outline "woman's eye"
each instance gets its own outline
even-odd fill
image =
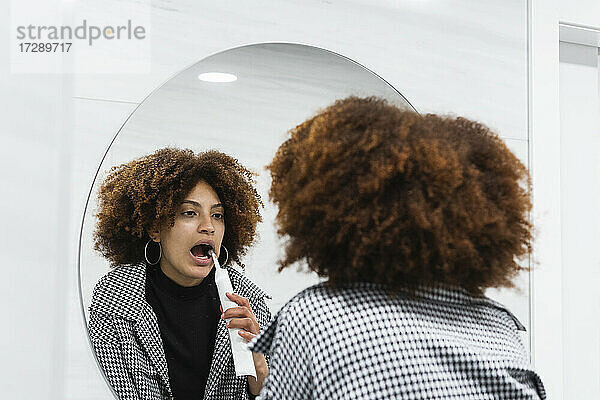
[[[186,211],[182,213],[182,215],[189,216],[195,216],[196,214],[195,212],[190,210],[191,211]]]
[[[214,213],[213,216],[214,218],[219,219],[223,219],[224,217],[225,216],[221,213]]]

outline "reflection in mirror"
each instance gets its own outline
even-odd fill
[[[286,139],[286,132],[322,108],[348,95],[381,97],[398,106],[412,108],[406,99],[376,74],[340,55],[310,46],[277,43],[245,46],[218,53],[195,64],[178,74],[151,94],[133,113],[116,136],[100,166],[86,210],[80,243],[79,273],[83,305],[88,323],[93,290],[100,278],[110,270],[109,262],[94,250],[93,234],[96,228],[98,207],[96,200],[102,183],[109,174],[109,169],[166,147],[187,148],[199,153],[213,149],[229,155],[256,173],[256,186],[265,206],[261,211],[263,222],[257,225],[257,239],[241,261],[245,266],[245,276],[270,296],[266,303],[274,314],[292,295],[319,281],[317,275],[304,272],[301,265],[297,271],[287,269],[277,274],[278,261],[282,254],[282,246],[274,225],[276,209],[268,200],[269,174],[264,168],[273,157],[277,148]],[[147,349],[149,358],[134,354],[125,360],[142,374],[153,375],[156,379],[141,379],[137,376],[122,377],[103,362],[104,372],[118,394],[135,387],[140,395],[150,398],[162,398],[173,394],[168,382],[164,354]],[[213,184],[191,186],[186,199],[199,204],[198,210],[181,210],[200,217],[203,211],[226,201],[217,196]],[[216,393],[220,385],[239,388],[242,382],[233,371],[222,372],[219,380],[208,377],[207,398]],[[90,331],[92,341],[112,330],[123,339],[128,327],[102,324],[94,319],[97,328]],[[160,334],[165,341],[165,331],[138,327],[135,335],[150,348]],[[160,254],[155,244],[163,232],[158,229],[146,233],[155,241],[148,242],[151,261]],[[204,369],[228,368],[217,361],[220,332],[216,332],[215,352],[210,363]],[[98,358],[111,358],[110,349],[95,348]],[[248,387],[244,382],[242,390],[253,392],[258,382],[248,379]],[[112,288],[125,304],[130,292]],[[119,344],[134,353],[140,349],[124,340]],[[149,309],[132,306],[134,315],[144,314]],[[254,309],[258,321],[268,317],[260,310]],[[255,361],[257,378],[261,376],[261,365]],[[234,287],[240,283],[232,276]],[[224,382],[229,375],[232,381]],[[215,214],[208,213],[208,220]],[[239,303],[240,299],[229,299]]]

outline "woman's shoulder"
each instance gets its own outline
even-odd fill
[[[304,289],[299,292],[288,301],[286,305],[290,305],[297,304],[317,299],[326,298],[331,296],[331,288],[328,287],[326,283],[322,282],[308,287]]]
[[[339,307],[341,302],[344,302],[344,297],[352,294],[348,292],[348,288],[332,288],[325,281],[317,284],[307,287],[295,295],[283,305],[278,314],[280,318],[287,319],[307,319],[312,320],[326,314]],[[349,290],[354,291],[354,287]]]
[[[94,289],[94,296],[97,296],[111,294],[115,292],[119,292],[131,290],[132,288],[145,284],[146,268],[144,265],[135,265],[133,266],[118,266],[108,272],[100,278]]]
[[[302,290],[285,303],[277,313],[271,322],[250,345],[253,350],[261,353],[270,352],[273,344],[280,341],[288,343],[294,342],[295,345],[302,341],[302,346],[313,347],[309,344],[322,332],[322,323],[325,319],[332,321],[336,316],[335,311],[337,299],[344,292],[332,288],[326,283],[318,283]]]
[[[319,303],[318,298],[326,294],[326,287],[322,284],[318,284],[309,287],[298,293],[285,303],[266,327],[250,344],[249,346],[253,351],[261,353],[270,353],[272,345],[276,342],[282,341],[287,343],[292,337],[299,341],[309,341],[313,339],[313,335],[307,335],[306,331],[310,329],[310,325],[307,321],[316,322],[312,315],[314,309],[314,305]],[[315,311],[315,316],[318,317],[319,313]]]
[[[99,280],[94,289],[89,313],[113,314],[132,318],[138,315],[143,305],[145,291],[144,289],[146,273],[146,267],[143,265],[136,265],[132,266],[119,266],[113,269],[106,274]]]
[[[351,283],[334,287],[330,286],[327,282],[322,282],[311,286],[303,290],[289,300],[286,306],[294,308],[305,306],[305,305],[318,303],[320,309],[337,308],[342,304],[346,305],[356,302],[363,304],[372,300],[374,301],[378,298],[386,294],[385,289],[382,285],[364,282]]]

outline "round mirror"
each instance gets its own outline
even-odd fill
[[[235,157],[244,165],[258,173],[257,186],[266,208],[262,209],[263,221],[258,228],[259,235],[255,244],[244,259],[247,276],[273,297],[269,305],[274,313],[292,296],[304,288],[319,281],[315,275],[287,269],[278,274],[277,263],[281,249],[274,225],[275,207],[267,201],[270,178],[264,167],[273,159],[277,147],[285,140],[287,131],[338,99],[351,95],[384,97],[393,104],[412,108],[409,102],[395,89],[379,76],[354,61],[333,52],[307,45],[278,43],[264,43],[230,49],[205,58],[179,73],[149,95],[130,116],[116,135],[99,167],[86,208],[80,241],[79,274],[83,308],[87,316],[93,289],[99,278],[109,271],[108,262],[93,250],[92,236],[95,224],[96,198],[98,188],[110,168],[167,146],[172,146],[200,151],[215,149]]]
[[[319,281],[315,274],[287,269],[278,274],[278,260],[283,251],[274,224],[276,209],[268,200],[270,177],[265,167],[272,159],[278,146],[285,140],[287,131],[338,99],[351,95],[362,96],[379,96],[398,106],[413,108],[401,94],[375,73],[345,57],[327,50],[299,44],[263,43],[230,49],[205,58],[179,73],[149,95],[130,116],[118,132],[106,153],[96,175],[85,212],[80,240],[79,273],[82,305],[87,321],[93,288],[101,277],[110,270],[108,261],[93,249],[93,234],[96,222],[98,188],[112,167],[167,146],[203,151],[213,149],[229,154],[257,173],[257,188],[265,205],[262,211],[263,221],[258,227],[258,237],[253,247],[244,258],[246,275],[273,298],[268,303],[273,314],[294,294]]]

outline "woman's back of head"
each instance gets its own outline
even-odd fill
[[[304,259],[311,268],[335,286],[346,282],[365,281],[385,284],[392,289],[440,283],[460,286],[476,294],[489,287],[512,286],[512,279],[522,268],[517,261],[529,252],[532,228],[527,215],[531,207],[527,169],[508,149],[499,137],[482,124],[465,119],[419,114],[392,106],[382,99],[350,97],[336,102],[291,131],[290,138],[282,144],[269,167],[273,181],[269,195],[279,207],[277,219],[280,234],[289,237],[285,257],[281,263],[282,268]]]

